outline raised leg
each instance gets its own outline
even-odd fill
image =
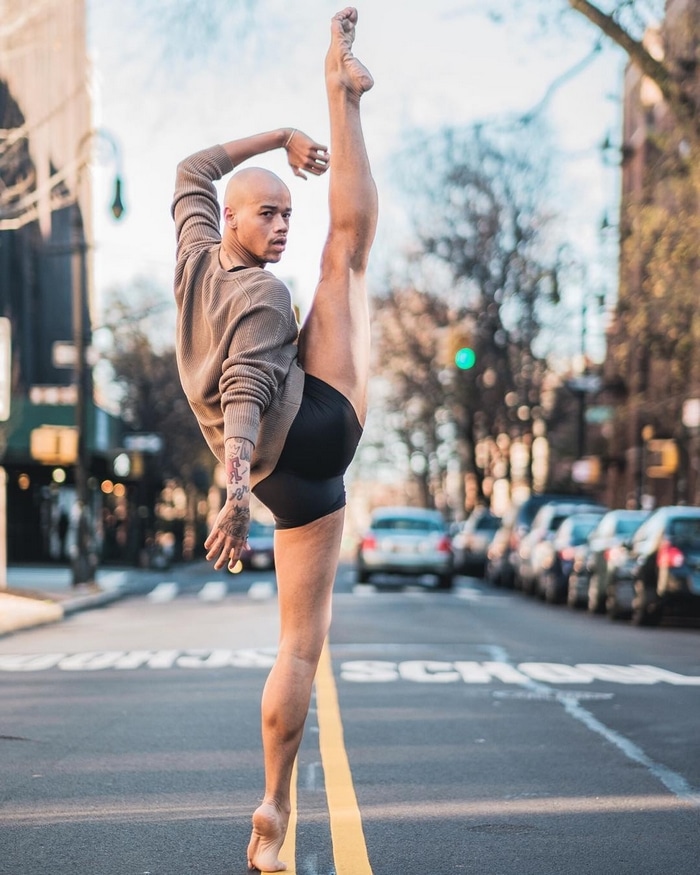
[[[305,526],[277,531],[275,535],[275,551],[281,625],[278,655],[265,685],[262,701],[262,721],[265,779],[264,799],[253,815],[253,830],[248,849],[248,866],[267,872],[282,871],[288,867],[277,857],[284,840],[290,813],[290,782],[294,759],[299,747],[308,710],[314,677],[331,619],[331,599],[343,528],[344,513],[342,509]]]
[[[341,391],[353,405],[362,423],[365,417],[370,335],[365,273],[377,222],[377,196],[369,165],[360,123],[360,96],[374,84],[371,76],[351,52],[358,12],[350,6],[332,18],[331,43],[326,59],[326,84],[329,104],[332,153],[329,190],[329,230],[322,257],[320,278],[309,314],[300,334],[299,358],[305,370]],[[248,866],[271,872],[287,869],[279,857],[290,815],[290,779],[309,707],[313,682],[323,644],[330,626],[332,590],[342,538],[344,510],[340,510],[307,525],[275,532],[275,551],[280,613],[280,641],[278,655],[263,692],[262,716],[266,795],[253,816],[253,830],[248,850]]]
[[[369,254],[377,223],[377,193],[371,172],[360,121],[360,97],[374,85],[371,75],[352,53],[357,12],[349,6],[332,18],[331,43],[326,59],[325,72],[330,117],[331,153],[329,192],[329,230],[322,257],[320,278],[308,316],[300,334],[299,357],[304,369],[342,392],[353,404],[360,422],[364,423],[370,362],[370,327],[365,276]]]

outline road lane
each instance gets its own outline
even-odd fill
[[[700,724],[698,632],[684,629],[641,630],[624,627],[465,581],[456,592],[353,590],[347,579],[338,583],[325,679],[318,684],[298,762],[298,822],[287,849],[299,875],[380,875],[467,872],[531,875],[564,872],[619,875],[649,872],[695,873],[700,775],[697,728]],[[273,587],[261,599],[247,591],[270,578],[258,575],[222,599],[200,598],[208,578],[200,573],[194,581],[181,576],[172,600],[151,602],[146,591],[102,611],[78,615],[66,623],[0,640],[0,693],[3,703],[0,773],[0,874],[144,873],[243,873],[250,817],[262,787],[258,699],[274,651],[277,622]],[[333,794],[341,770],[323,745],[323,720],[329,713],[336,722],[333,745],[346,759],[355,800],[355,838],[344,843],[364,855],[364,863],[342,861],[342,844],[331,845],[332,824],[348,805]]]
[[[612,627],[606,620],[549,608],[511,593],[481,601],[472,598],[468,610],[458,613],[449,598],[440,603],[425,595],[409,598],[385,593],[337,605],[332,633],[333,652],[346,683],[339,685],[347,743],[374,872],[382,872],[380,860],[392,859],[400,872],[411,866],[413,849],[420,847],[425,859],[440,859],[440,872],[561,873],[694,872],[700,782],[697,732],[699,656],[696,630],[642,630]],[[369,709],[362,688],[368,685],[380,689]],[[654,670],[631,668],[657,660]],[[371,664],[363,677],[362,662]]]

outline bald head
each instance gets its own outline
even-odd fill
[[[279,261],[285,247],[291,212],[291,196],[286,184],[275,174],[263,168],[246,168],[235,173],[230,179],[226,187],[224,197],[224,217],[223,244],[230,263],[248,265]]]
[[[291,199],[289,190],[283,181],[276,174],[263,168],[251,167],[236,172],[229,180],[225,190],[224,205],[234,211],[253,202],[262,202],[272,197],[276,201],[282,198]]]

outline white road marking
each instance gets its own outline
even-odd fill
[[[352,588],[352,592],[354,596],[363,597],[371,596],[377,594],[378,590],[374,585],[368,584],[360,584],[356,583]]]
[[[569,691],[556,694],[556,701],[563,705],[566,713],[617,748],[629,759],[641,765],[679,799],[696,807],[700,807],[700,792],[692,787],[682,775],[653,760],[634,742],[609,727],[582,706],[578,697]],[[580,682],[581,675],[590,674],[592,679],[625,684],[635,682],[644,684],[666,682],[677,685],[682,677],[685,685],[697,685],[700,681],[698,677],[686,677],[645,665],[622,666],[579,664],[573,667],[574,672],[581,672],[575,682]],[[532,673],[525,686],[531,693],[551,695],[553,689],[534,679]],[[551,663],[520,663],[517,668],[527,672],[537,666],[550,670],[556,665]],[[509,663],[505,649],[493,646],[492,653],[504,662]],[[636,673],[637,681],[629,680]]]
[[[252,599],[259,600],[272,599],[275,594],[275,584],[271,581],[256,581],[248,588],[248,597]]]
[[[206,602],[218,602],[223,600],[228,593],[228,588],[225,582],[221,581],[208,581],[197,594],[199,599]]]
[[[562,690],[545,684],[559,685],[588,684],[597,681],[612,685],[645,685],[667,684],[675,687],[700,685],[700,677],[684,675],[649,665],[567,664],[526,662],[515,665],[504,661],[384,660],[352,660],[341,662],[340,676],[343,681],[355,683],[380,683],[404,681],[425,684],[497,685],[500,690],[507,686],[515,686],[528,698],[563,702],[597,697],[601,694],[571,688]],[[274,660],[274,647],[242,650],[214,649],[185,650],[181,649],[121,651],[54,652],[45,654],[0,654],[0,672],[36,672],[56,668],[66,671],[101,671],[107,669],[134,670],[140,668],[252,668],[269,667]]]
[[[165,603],[171,601],[176,598],[179,590],[178,584],[175,582],[161,582],[147,596],[148,600],[154,603]]]

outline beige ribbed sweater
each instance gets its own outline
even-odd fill
[[[172,212],[176,224],[177,256],[174,287],[177,306],[176,350],[181,383],[205,438],[218,460],[224,462],[224,441],[230,437],[248,438],[255,446],[251,469],[251,487],[269,475],[276,465],[290,426],[301,403],[304,375],[297,361],[298,328],[287,287],[269,272],[255,267],[229,273],[220,266],[220,209],[214,182],[234,168],[223,147],[217,146],[189,156],[178,165]]]

